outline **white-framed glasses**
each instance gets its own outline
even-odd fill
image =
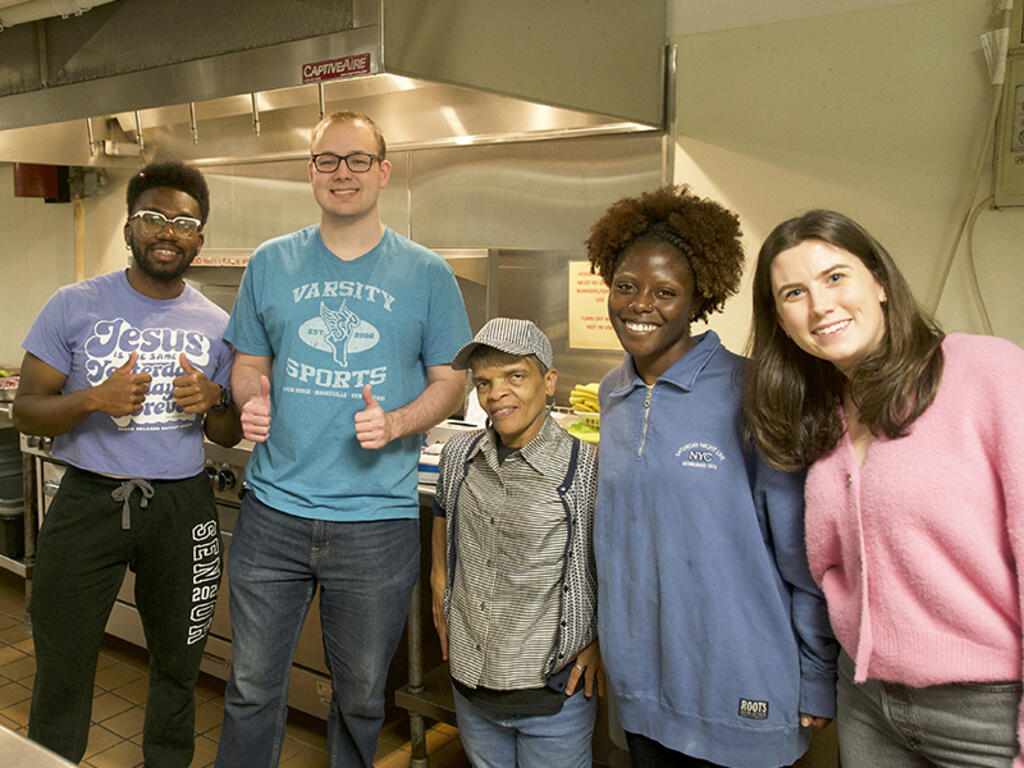
[[[180,216],[170,219],[160,212],[148,210],[140,210],[130,216],[128,220],[139,219],[143,230],[146,234],[153,235],[163,232],[169,222],[173,232],[178,237],[186,238],[194,236],[202,227],[202,221],[186,216]]]

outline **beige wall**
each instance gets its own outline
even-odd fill
[[[0,340],[0,364],[20,364],[23,354],[21,344],[38,312],[56,289],[75,280],[74,219],[71,203],[48,204],[39,198],[20,198],[13,195],[13,165],[0,163],[0,300],[4,322]],[[84,201],[86,278],[127,266],[128,254],[124,246],[122,231],[125,215],[124,193],[128,175],[122,171],[113,171],[101,193]]]
[[[734,208],[741,215],[749,261],[747,280],[760,242],[775,224],[810,207],[831,207],[860,220],[891,251],[921,302],[931,303],[938,285],[938,273],[966,204],[967,190],[992,96],[979,37],[991,23],[989,0],[938,0],[690,35],[684,34],[687,0],[669,0],[679,57],[677,180]],[[982,213],[974,240],[980,282],[996,333],[1024,345],[1024,318],[1019,297],[1024,291],[1024,269],[1018,264],[1024,230],[1024,208]],[[962,248],[936,314],[947,331],[982,332],[982,325],[967,288]],[[749,315],[749,292],[745,289],[712,324],[732,349],[743,347]],[[979,197],[989,194],[986,179]]]
[[[72,282],[74,278],[74,255],[67,245],[73,238],[73,218],[70,204],[47,204],[36,198],[14,198],[13,193],[13,166],[0,163],[0,277],[0,302],[2,306],[3,330],[0,334],[0,365],[20,363],[23,355],[20,345],[38,311],[57,285]]]

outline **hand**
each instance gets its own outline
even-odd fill
[[[447,627],[444,615],[444,596],[446,588],[446,579],[443,573],[438,577],[432,573],[431,577],[433,622],[438,635],[443,660],[448,660],[448,644]]]
[[[271,415],[270,382],[266,375],[260,375],[260,392],[248,400],[241,409],[241,422],[244,438],[254,442],[263,442],[267,440],[269,434]]]
[[[192,366],[183,351],[178,359],[185,374],[173,379],[172,383],[174,388],[172,393],[179,406],[187,413],[204,413],[219,402],[221,393],[221,386],[208,379],[204,373]]]
[[[565,688],[565,695],[570,696],[574,693],[581,677],[584,679],[584,695],[589,698],[593,695],[596,680],[598,694],[604,697],[605,687],[605,679],[598,641],[594,641],[581,651],[573,662],[573,667]]]
[[[800,723],[801,727],[808,727],[823,728],[832,722],[833,718],[818,717],[800,712]]]
[[[133,350],[125,363],[110,374],[106,380],[91,390],[95,401],[93,410],[117,417],[122,417],[141,411],[152,375],[142,373],[132,373],[138,357],[138,350]]]
[[[391,425],[389,415],[385,412],[371,393],[371,385],[366,385],[361,393],[366,406],[364,410],[355,415],[355,430],[356,436],[362,448],[370,450],[374,450],[382,448],[388,444],[392,437]]]

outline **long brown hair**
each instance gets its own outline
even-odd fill
[[[919,306],[889,253],[859,224],[835,211],[813,210],[782,223],[771,232],[760,249],[753,282],[753,320],[747,351],[751,359],[744,384],[743,399],[748,435],[771,465],[791,471],[809,465],[836,446],[844,431],[839,405],[848,389],[859,412],[859,420],[875,433],[894,438],[906,435],[912,422],[932,403],[942,375],[943,359],[941,345],[944,334]],[[785,335],[779,324],[771,280],[771,267],[776,255],[807,240],[819,240],[857,256],[885,290],[886,332],[879,346],[860,362],[849,380],[833,364],[805,353]]]

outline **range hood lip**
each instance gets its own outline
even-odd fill
[[[593,14],[592,0],[566,0],[550,13],[551,18],[581,22],[564,50],[552,42],[557,25],[538,26],[536,16],[496,0],[437,0],[430,13],[405,7],[404,0],[347,0],[353,9],[352,28],[129,71],[112,66],[107,76],[0,96],[0,159],[94,166],[126,166],[164,153],[199,165],[213,166],[303,157],[307,133],[322,112],[351,106],[377,118],[396,151],[664,131],[664,56],[656,14],[642,24],[608,0],[608,10]],[[454,10],[479,18],[481,13],[505,13],[518,38],[502,26],[474,35],[462,25],[444,24],[445,12]],[[349,57],[369,57],[359,74],[309,82],[303,67]],[[261,139],[261,114],[264,132],[277,130],[273,140],[248,141],[242,136],[250,121],[244,105],[252,100],[251,133]],[[641,32],[644,45],[629,45],[623,36]],[[51,160],[38,160],[44,153],[38,141],[54,149]],[[607,21],[618,20],[617,35],[608,32]],[[358,86],[389,79],[407,83]],[[126,30],[112,25],[106,38]],[[637,0],[658,8],[659,0]],[[449,104],[456,121],[443,114]],[[184,145],[200,144],[195,152]]]
[[[302,83],[294,74],[302,64],[315,59],[309,57],[333,58],[350,53],[371,53],[369,72],[363,78],[386,73],[382,69],[379,25],[375,25],[180,62],[73,83],[50,86],[0,97],[0,130],[29,127],[111,116],[123,113],[187,104],[296,87],[317,88],[316,83]],[[251,71],[267,72],[265,81],[253,84]],[[162,75],[163,88],[152,88],[155,75]],[[291,61],[297,61],[296,69],[288,68]]]

